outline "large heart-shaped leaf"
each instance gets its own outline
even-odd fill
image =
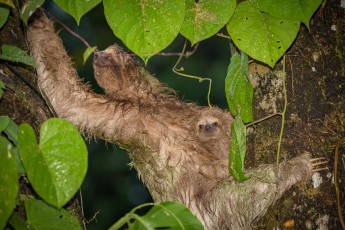
[[[77,22],[79,24],[81,17],[100,3],[103,0],[54,0],[59,6],[71,15],[72,15]]]
[[[11,143],[7,139],[0,135],[0,229],[3,229],[6,225],[6,223],[12,212],[15,206],[15,202],[18,192],[19,185],[18,180],[17,168],[17,164],[15,156],[13,152],[13,147]]]
[[[235,10],[236,6],[236,0],[224,0],[220,1],[216,0],[202,0],[198,1],[192,0],[186,0],[186,13],[184,21],[180,33],[186,37],[187,39],[191,41],[192,45],[213,35],[219,31],[230,19]]]
[[[298,21],[293,21],[281,19],[259,10],[256,6],[255,2],[244,1],[238,5],[232,18],[227,26],[227,29],[233,41],[239,49],[243,51],[253,58],[263,62],[273,67],[275,64],[291,45],[297,36],[300,24]]]
[[[116,36],[120,38],[128,48],[141,57],[144,61],[146,63],[149,58],[168,46],[178,34],[183,22],[185,14],[185,0],[172,0],[166,1],[148,0],[144,1],[136,0],[126,1],[125,3],[121,0],[104,0],[104,8],[107,21]]]
[[[316,10],[321,4],[322,0],[291,0],[285,1],[287,0],[250,0],[256,3],[256,7],[260,10],[270,14],[275,17],[282,19],[294,21],[300,21],[304,23],[309,30],[309,22],[312,16]]]
[[[43,123],[40,132],[40,145],[37,144],[35,134],[31,126],[27,124],[23,124],[19,126],[18,146],[21,158],[26,172],[30,182],[37,193],[45,200],[49,203],[57,207],[61,207],[70,200],[79,188],[85,176],[87,169],[87,150],[85,144],[77,129],[71,124],[63,119],[52,118]]]

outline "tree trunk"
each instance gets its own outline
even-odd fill
[[[286,66],[287,78],[286,82],[288,102],[282,146],[282,158],[289,158],[307,152],[315,156],[322,156],[329,160],[329,171],[313,174],[313,184],[308,183],[295,187],[285,194],[282,199],[269,209],[266,215],[257,225],[259,229],[270,229],[276,227],[288,226],[294,222],[294,229],[341,229],[338,213],[338,205],[342,212],[345,208],[344,199],[345,166],[344,162],[345,140],[345,56],[345,27],[344,6],[340,7],[340,1],[328,1],[323,3],[312,19],[309,31],[302,25],[296,41],[286,55]],[[281,76],[282,64],[278,65],[273,71],[260,65],[252,64],[251,69],[252,73],[251,80],[256,85],[254,97],[256,118],[264,117],[277,111],[282,111],[283,99]],[[276,116],[257,125],[257,129],[250,137],[252,150],[248,153],[248,163],[252,166],[264,162],[272,162],[275,156],[280,129],[280,117]],[[339,202],[337,202],[334,181],[334,162],[335,148],[338,143],[342,146],[339,150],[340,156],[337,160],[339,167],[338,171],[341,193]],[[317,185],[317,180],[322,180],[321,186]]]

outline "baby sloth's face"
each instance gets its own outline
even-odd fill
[[[205,141],[212,139],[216,139],[219,135],[221,130],[220,127],[220,123],[218,119],[214,117],[210,116],[205,116],[200,120],[198,121],[196,129],[197,129],[197,134],[200,139],[200,140]]]

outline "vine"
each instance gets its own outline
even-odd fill
[[[284,101],[284,105],[283,110],[281,114],[281,126],[279,138],[277,151],[276,162],[278,168],[280,157],[280,153],[281,145],[283,137],[284,127],[285,121],[285,117],[287,106],[287,99],[286,82],[286,72],[285,68],[286,64],[285,59],[285,54],[283,57],[283,64],[282,81],[283,87]]]
[[[172,70],[174,73],[180,76],[181,76],[193,79],[197,79],[199,82],[200,83],[206,80],[207,81],[209,81],[209,83],[207,97],[208,106],[211,107],[212,107],[211,103],[210,102],[210,96],[212,84],[212,79],[208,78],[203,78],[198,76],[181,73],[181,71],[184,71],[183,67],[177,69],[177,67],[182,59],[185,53],[186,45],[187,41],[185,41],[183,48],[177,61],[173,67]],[[186,57],[188,57],[187,54]]]

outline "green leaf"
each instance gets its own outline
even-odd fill
[[[152,56],[168,46],[178,34],[183,22],[185,14],[185,0],[174,0],[166,1],[148,0],[144,1],[136,0],[126,1],[125,5],[122,0],[103,0],[106,20],[116,36],[122,40],[126,46],[143,59],[146,64],[148,59]]]
[[[26,26],[29,18],[36,10],[38,8],[46,1],[44,0],[29,0],[23,7],[21,11],[20,17]]]
[[[0,100],[2,98],[4,91],[6,88],[4,83],[0,80]],[[0,10],[1,11],[1,7]],[[0,27],[1,29],[1,25]],[[1,132],[1,128],[0,130]],[[1,15],[1,12],[0,13]]]
[[[14,5],[12,0],[0,0],[0,4],[4,4],[13,8],[15,8],[15,5]]]
[[[10,11],[10,7],[6,5],[1,5],[0,3],[0,27],[1,29],[6,22],[8,18]]]
[[[9,140],[16,146],[18,145],[18,127],[14,121],[7,116],[0,116],[0,133],[3,132],[4,132]],[[21,161],[19,155],[17,146],[13,148],[13,153],[17,161],[17,169],[18,169],[17,173],[24,174],[25,172]]]
[[[191,41],[192,45],[213,35],[219,31],[230,19],[234,12],[236,7],[236,0],[224,0],[220,1],[216,0],[202,0],[198,1],[192,0],[186,0],[186,13],[185,17],[180,33],[184,36]]]
[[[86,47],[88,48],[84,51],[83,56],[83,64],[85,64],[90,55],[97,49],[97,46],[92,46],[94,47]]]
[[[134,230],[139,229],[186,229],[190,230],[195,229],[203,229],[203,226],[197,218],[182,204],[175,202],[164,202],[159,204],[155,204],[145,215],[137,218],[134,224],[130,229]]]
[[[27,52],[22,50],[19,48],[15,46],[7,45],[2,45],[1,48],[2,53],[0,55],[0,59],[1,59],[14,62],[18,62],[35,67],[36,67],[36,64],[33,58],[27,54]]]
[[[253,92],[253,88],[248,78],[248,59],[247,55],[242,52],[240,56],[237,52],[232,56],[230,64],[228,68],[227,75],[225,81],[225,92],[229,108],[233,116],[240,114],[242,118],[245,123],[253,122],[252,104]]]
[[[240,116],[236,116],[235,121],[232,122],[231,127],[231,140],[229,158],[229,173],[237,180],[241,182],[242,182],[250,178],[249,176],[244,175],[244,162],[246,150],[246,136],[245,127]]]
[[[3,229],[6,225],[7,221],[11,214],[15,206],[15,202],[18,192],[19,185],[18,181],[17,170],[17,165],[15,157],[13,153],[13,147],[11,143],[4,137],[0,135],[0,229]]]
[[[238,5],[232,18],[227,26],[227,29],[233,41],[238,48],[246,53],[253,58],[263,62],[273,67],[275,64],[291,45],[296,37],[299,29],[300,23],[296,21],[291,21],[282,19],[275,17],[256,8],[256,3],[245,1]]]
[[[18,144],[18,127],[14,121],[7,116],[0,116],[0,132],[4,132],[7,136],[9,140],[11,140],[14,145],[17,146]]]
[[[7,116],[0,116],[0,135],[2,131],[3,132],[9,124],[10,118]]]
[[[100,3],[103,0],[54,0],[60,7],[72,16],[76,20],[77,24],[79,24],[81,17]]]
[[[64,120],[55,118],[51,118],[44,122],[40,131],[40,145],[37,144],[35,134],[31,126],[27,124],[23,124],[19,126],[19,135],[18,140],[19,152],[26,172],[30,182],[37,193],[47,202],[57,207],[61,207],[69,201],[79,188],[85,176],[87,169],[87,151],[85,143],[77,130],[72,124]]]
[[[25,221],[17,212],[13,212],[11,217],[9,221],[9,224],[14,228],[12,229],[19,230],[34,230],[34,228],[25,222]]]
[[[62,230],[66,229],[71,230],[80,230],[82,229],[77,219],[67,211],[64,209],[58,209],[47,204],[40,200],[31,199],[24,202],[27,218],[27,223],[31,225],[35,230],[42,230],[51,229]]]
[[[312,16],[316,10],[321,4],[322,0],[288,0],[290,1],[282,0],[250,0],[256,3],[256,7],[260,10],[265,12],[275,17],[286,20],[297,21],[303,22],[309,30],[309,22]]]

